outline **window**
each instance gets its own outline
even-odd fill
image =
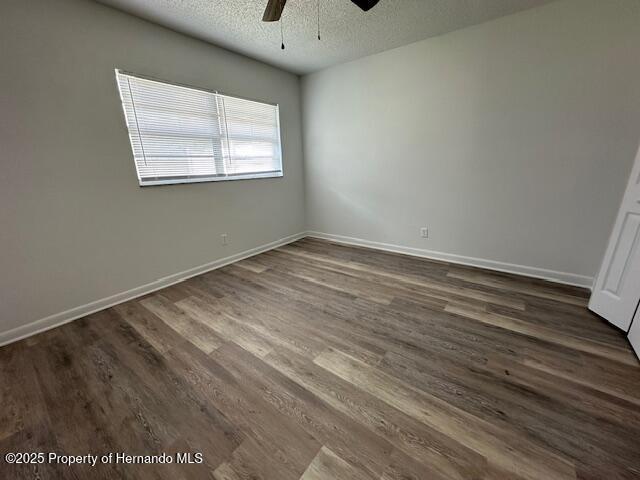
[[[229,96],[206,90],[166,83],[115,70],[140,186],[150,185],[273,177],[283,176],[282,169],[278,106]]]

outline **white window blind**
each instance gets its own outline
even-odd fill
[[[278,106],[225,95],[205,90],[172,84],[133,75],[115,70],[140,185],[151,185],[283,176],[282,169]]]

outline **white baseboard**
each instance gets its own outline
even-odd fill
[[[150,283],[43,318],[22,326],[0,333],[0,346],[8,344],[56,327],[82,317],[183,281],[187,279],[295,241],[308,236],[344,244],[360,246],[386,251],[471,266],[543,279],[559,283],[583,287],[591,289],[593,281],[592,277],[532,267],[415,248],[395,245],[338,235],[309,231],[292,235],[252,249],[174,274],[161,278]]]
[[[459,255],[429,250],[383,243],[345,236],[312,231],[308,231],[306,236],[328,240],[338,243],[366,247],[386,251],[442,261],[520,275],[547,280],[558,283],[582,287],[591,289],[593,282],[593,277],[533,267]]]
[[[4,332],[0,332],[0,346],[8,344],[59,326],[85,316],[146,294],[162,289],[190,278],[207,272],[295,241],[305,237],[307,233],[301,232],[252,249],[174,274],[159,279],[147,284],[52,315]]]

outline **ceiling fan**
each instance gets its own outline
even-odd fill
[[[287,0],[268,0],[267,6],[266,6],[262,20],[265,22],[275,22],[280,20],[283,9]],[[377,4],[379,0],[350,0],[364,11],[368,11]]]

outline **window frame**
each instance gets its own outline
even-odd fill
[[[129,141],[129,146],[136,172],[139,187],[216,182],[276,178],[284,178],[284,160],[282,150],[282,136],[280,124],[280,113],[279,104],[242,96],[227,94],[221,91],[182,83],[164,80],[151,76],[134,73],[126,70],[116,68],[114,76],[119,99],[121,104],[121,110],[125,128]],[[227,175],[220,174],[214,175],[186,176],[177,176],[169,178],[160,178],[149,180],[143,180],[140,174],[133,147],[132,133],[129,128],[125,106],[118,78],[119,74],[172,86],[180,87],[247,101],[254,102],[275,107],[276,111],[276,123],[278,143],[278,151],[280,162],[280,170],[251,173],[247,174]]]

